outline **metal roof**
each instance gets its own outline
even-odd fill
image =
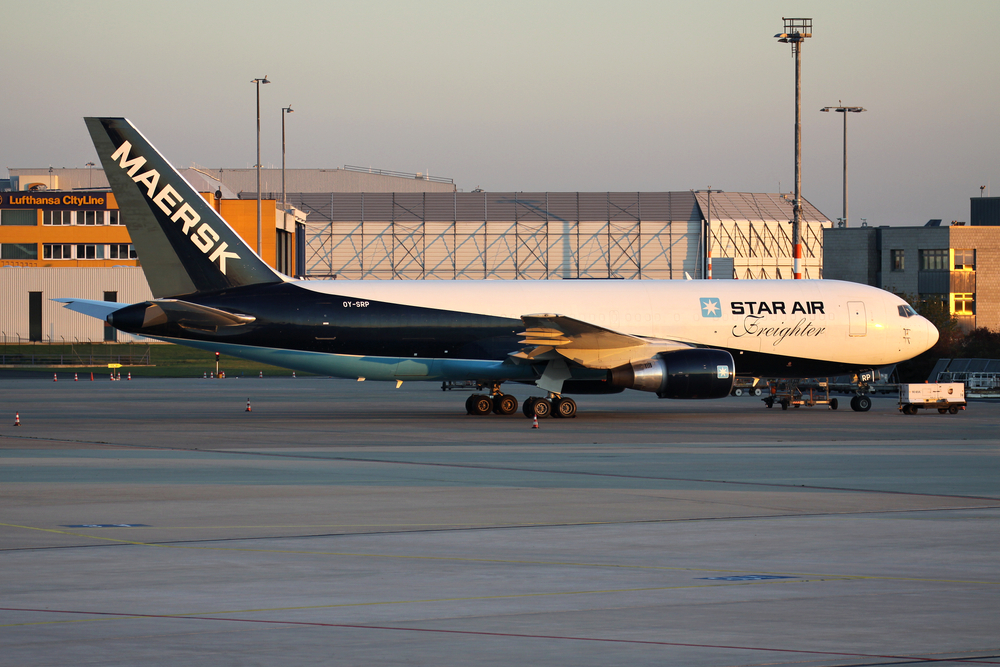
[[[713,192],[711,198],[711,220],[781,221],[791,221],[793,217],[792,196],[777,193],[721,192]],[[803,198],[802,219],[806,222],[831,223],[830,219]],[[703,215],[707,212],[708,194],[704,192],[694,192]]]
[[[543,192],[359,193],[327,193],[289,192],[286,199],[296,207],[309,213],[309,222],[336,221],[513,221],[526,223],[552,221],[605,221],[631,223],[644,220],[657,221],[698,222],[700,214],[694,195],[689,191],[675,192]]]

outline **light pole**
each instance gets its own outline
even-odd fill
[[[705,279],[712,279],[711,231],[711,195],[713,192],[720,193],[725,191],[719,190],[713,190],[710,185],[707,190],[694,190],[695,193],[707,192],[705,239],[705,252],[704,256],[705,262],[704,273]]]
[[[295,112],[290,106],[282,108],[282,178],[282,209],[283,211],[287,210],[286,194],[285,189],[285,118],[287,114]]]
[[[820,111],[825,112],[835,111],[843,114],[843,118],[844,122],[843,127],[843,219],[845,228],[849,227],[848,206],[848,163],[847,140],[847,113],[859,113],[867,111],[863,107],[855,106],[843,106],[841,101],[837,101],[840,106],[832,107],[825,107]]]
[[[794,217],[793,222],[793,279],[802,279],[801,264],[802,255],[800,230],[801,222],[801,78],[801,48],[805,39],[811,37],[812,25],[812,18],[783,18],[785,32],[775,35],[779,42],[792,44],[792,53],[795,59],[795,184],[793,208]]]
[[[251,82],[256,84],[257,133],[256,172],[257,208],[257,241],[256,252],[261,257],[262,234],[261,215],[261,186],[260,171],[261,167],[260,152],[260,84],[267,84],[271,82],[266,77],[253,79]]]
[[[89,187],[92,188],[92,170],[95,165],[96,164],[92,162],[88,162],[84,165],[88,168],[89,180]]]

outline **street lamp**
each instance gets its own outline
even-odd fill
[[[88,162],[84,165],[88,168],[89,178],[89,187],[92,188],[92,169],[95,165],[96,164],[92,162]]]
[[[260,153],[260,84],[267,84],[271,82],[266,77],[253,79],[251,82],[256,84],[257,131],[256,177],[257,203],[257,243],[256,252],[261,257],[262,236],[261,215],[261,187],[260,170],[261,166]]]
[[[285,189],[285,118],[287,114],[295,112],[290,106],[282,108],[282,178],[282,203],[283,211],[287,210],[286,194]]]
[[[847,113],[859,113],[867,111],[863,107],[855,106],[843,106],[841,101],[837,101],[840,106],[832,107],[825,107],[820,111],[825,112],[835,111],[843,114],[844,118],[843,131],[843,219],[845,227],[849,227],[848,206],[848,164],[847,141]]]
[[[802,253],[800,232],[801,220],[801,127],[801,48],[805,39],[811,37],[812,27],[812,18],[787,18],[783,17],[784,31],[774,36],[782,43],[790,43],[795,62],[795,186],[793,208],[794,215],[793,224],[793,278],[802,279],[801,264]]]

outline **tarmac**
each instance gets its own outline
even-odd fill
[[[466,416],[463,391],[444,392],[434,383],[393,384],[312,378],[73,380],[69,378],[0,380],[0,665],[306,665],[791,665],[1000,664],[1000,402],[974,401],[958,415],[900,415],[894,398],[876,397],[869,413],[820,406],[783,411],[746,396],[712,401],[665,401],[643,392],[578,397],[578,418],[541,420],[537,431],[524,416]],[[503,386],[521,401],[538,389]]]

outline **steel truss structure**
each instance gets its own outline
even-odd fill
[[[703,272],[705,202],[693,192],[621,193],[442,193],[304,193],[287,195],[290,204],[307,213],[306,277],[356,279],[583,279],[592,278],[663,279],[702,278]],[[777,195],[718,193],[713,195],[711,243],[714,257],[732,257],[737,278],[791,278],[790,204]],[[831,222],[809,205],[805,229],[806,267],[812,278],[820,275],[822,228]]]

